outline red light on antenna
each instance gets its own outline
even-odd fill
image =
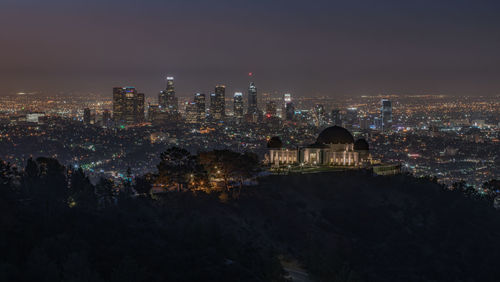
[[[249,72],[248,75],[251,76],[254,74],[251,72]]]

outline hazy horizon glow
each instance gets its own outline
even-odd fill
[[[372,95],[380,93],[474,95],[496,95],[500,93],[500,33],[499,3],[495,1],[373,1],[365,0],[343,1],[227,1],[154,1],[118,1],[4,0],[0,6],[0,37],[2,41],[0,52],[0,95],[24,91],[111,93],[112,86],[133,85],[150,97],[165,87],[165,76],[175,76],[177,92],[184,97],[198,92],[210,93],[218,82],[226,84],[229,95],[237,91],[245,93],[251,71],[259,91],[290,93],[301,96],[326,95]]]

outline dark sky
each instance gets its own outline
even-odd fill
[[[250,70],[260,91],[288,91],[296,95],[354,95],[388,93],[423,93],[489,95],[500,94],[500,1],[380,0],[319,1],[225,0],[198,1],[180,0],[144,0],[140,1],[122,0],[1,0],[0,7],[0,95],[13,92],[42,90],[49,93],[62,91],[93,92],[111,95],[112,86],[133,85],[151,97],[164,87],[164,76],[175,75],[178,92],[183,96],[199,91],[210,92],[216,83],[226,83],[230,92],[246,89]]]

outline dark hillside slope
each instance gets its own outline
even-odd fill
[[[492,208],[489,203],[464,197],[461,193],[444,190],[438,184],[406,176],[376,177],[360,172],[348,172],[271,177],[267,179],[256,189],[247,189],[238,204],[241,217],[255,224],[257,230],[264,230],[281,249],[300,259],[312,275],[324,281],[336,276],[362,278],[367,281],[494,281],[500,273],[498,265],[500,257],[500,213]]]
[[[235,189],[230,193],[174,192],[151,198],[145,197],[130,198],[119,196],[119,205],[97,210],[89,205],[70,208],[66,205],[54,204],[34,193],[30,200],[19,200],[7,190],[0,192],[0,281],[138,281],[283,281],[283,271],[279,262],[289,261],[298,262],[313,279],[320,281],[496,281],[500,274],[500,214],[486,202],[467,198],[459,192],[446,191],[432,182],[407,176],[375,177],[361,171],[265,177],[258,186]]]

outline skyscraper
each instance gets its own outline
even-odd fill
[[[113,104],[112,108],[113,112],[113,118],[117,124],[124,119],[125,93],[125,88],[121,87],[114,87],[113,90]]]
[[[159,116],[160,112],[159,105],[153,105],[149,104],[148,107],[148,121],[149,121],[153,123],[157,121],[158,121]]]
[[[210,115],[213,120],[220,120],[224,118],[225,116],[225,85],[217,85],[215,88],[215,93],[211,94]]]
[[[135,122],[144,122],[145,114],[145,94],[143,93],[138,93],[136,97],[136,101],[135,114],[134,112],[135,118]]]
[[[316,126],[323,126],[325,123],[325,113],[324,106],[321,104],[317,104],[315,107],[314,115],[316,124]]]
[[[382,129],[385,130],[390,130],[390,129],[392,125],[392,105],[391,101],[386,99],[382,99],[381,102],[381,111]]]
[[[197,105],[195,102],[186,102],[185,115],[186,119],[186,123],[197,123],[199,118],[199,115]]]
[[[205,94],[201,93],[196,93],[194,99],[194,101],[196,105],[198,116],[198,121],[202,122],[205,120],[206,116],[206,99]]]
[[[166,89],[159,92],[158,101],[161,110],[169,113],[177,113],[178,109],[178,100],[175,94],[174,78],[172,77],[167,77],[167,82]]]
[[[257,95],[257,89],[254,83],[252,82],[251,81],[248,91],[248,111],[247,109],[248,114],[254,114],[258,112]]]
[[[88,125],[91,124],[91,112],[90,108],[84,108],[84,112],[83,119],[84,124]]]
[[[233,110],[235,118],[240,119],[242,119],[244,114],[243,101],[243,94],[240,92],[235,92],[234,95],[234,101]]]
[[[291,121],[294,120],[295,113],[295,109],[292,101],[292,97],[290,93],[286,93],[285,92],[283,101],[284,103],[284,111],[283,109],[284,114],[281,116],[283,116],[285,120]]]
[[[338,126],[342,126],[342,119],[341,115],[340,110],[336,109],[333,109],[331,112],[331,120],[332,124]]]
[[[138,122],[142,122],[144,117],[144,93],[138,93],[134,87],[114,87],[113,90],[113,118],[116,124],[133,124]]]
[[[268,101],[266,104],[266,118],[271,118],[276,117],[277,113],[277,107],[275,102],[273,101]]]
[[[292,97],[290,93],[285,93],[284,96],[284,104],[286,105],[288,103],[292,102]]]
[[[285,114],[286,120],[291,121],[295,119],[295,108],[292,102],[288,103],[287,104],[285,110]]]
[[[102,125],[107,127],[108,126],[110,125],[111,121],[112,120],[110,111],[107,109],[105,109],[102,115]]]
[[[355,125],[359,124],[358,109],[354,107],[348,107],[346,111],[343,119],[344,125],[351,128]]]

